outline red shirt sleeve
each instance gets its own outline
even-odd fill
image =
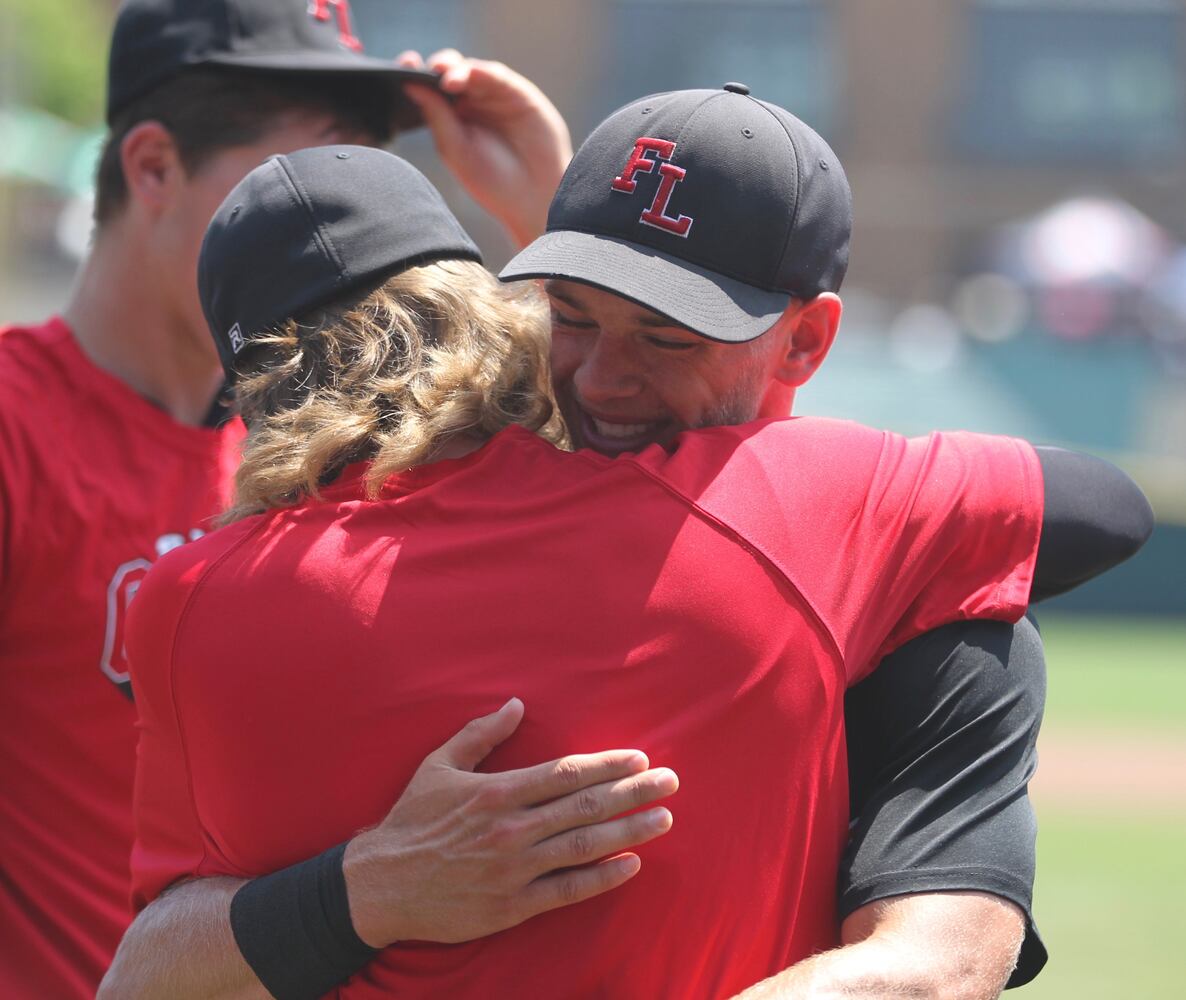
[[[686,434],[670,460],[651,450],[638,459],[775,568],[797,590],[835,641],[852,683],[866,675],[881,657],[906,641],[942,623],[969,618],[1018,619],[1027,605],[1042,522],[1043,494],[1040,466],[1032,447],[1017,439],[962,433],[937,433],[916,440],[842,421],[798,417]]]
[[[1040,466],[1032,446],[1018,439],[963,433],[935,433],[926,438],[908,439],[886,434],[867,504],[855,513],[846,551],[854,576],[846,590],[828,596],[846,633],[846,657],[851,683],[862,678],[889,652],[922,633],[950,621],[977,618],[1017,621],[1028,605],[1041,529],[1044,497]],[[863,606],[853,606],[854,594],[867,594]]]
[[[131,860],[133,909],[138,912],[178,879],[198,875],[206,853],[202,829],[193,803],[184,733],[175,705],[173,690],[173,640],[188,600],[207,567],[196,543],[176,549],[160,560],[146,576],[130,607],[126,642],[132,688],[139,716],[139,736],[134,794],[135,839]]]

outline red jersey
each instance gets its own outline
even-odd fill
[[[791,419],[686,433],[670,455],[658,448],[612,460],[587,452],[563,454],[520,428],[507,429],[474,454],[394,476],[377,502],[363,499],[356,467],[316,502],[244,520],[171,554],[150,573],[130,617],[129,652],[141,716],[133,880],[139,906],[185,875],[257,876],[309,857],[382,819],[424,757],[469,720],[518,695],[527,705],[523,725],[483,765],[492,771],[521,767],[568,753],[632,745],[680,774],[673,832],[642,849],[642,872],[621,889],[460,946],[405,942],[387,949],[335,994],[348,998],[725,997],[835,942],[836,871],[848,825],[842,712],[844,690],[893,647],[940,623],[968,616],[1017,618],[1026,605],[1040,530],[1043,491],[1036,456],[1022,441],[958,434],[911,440],[835,420]]]
[[[132,842],[131,801],[135,754],[135,707],[117,684],[127,678],[124,650],[125,609],[149,566],[164,552],[199,535],[223,499],[237,460],[241,424],[220,432],[182,426],[88,360],[61,319],[41,326],[0,331],[0,997],[92,997],[130,917],[128,858]]]

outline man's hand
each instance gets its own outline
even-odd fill
[[[478,764],[516,729],[523,715],[523,704],[514,698],[494,714],[475,720],[424,761],[392,810],[379,826],[356,836],[347,847],[344,863],[352,920],[361,939],[377,948],[402,940],[465,941],[510,927],[539,913],[586,899],[617,887],[639,871],[638,856],[619,853],[666,833],[672,825],[672,814],[662,806],[620,816],[672,794],[679,787],[676,775],[667,768],[650,769],[645,754],[632,749],[566,757],[525,769],[491,774],[473,773]]]
[[[633,749],[564,758],[523,770],[489,774],[474,773],[474,768],[516,729],[523,716],[523,704],[514,698],[496,713],[473,721],[423,762],[384,822],[350,841],[344,862],[352,921],[363,940],[377,946],[408,938],[453,943],[496,932],[544,911],[575,903],[621,885],[639,871],[639,857],[622,851],[662,835],[671,827],[672,815],[662,807],[613,818],[673,793],[679,784],[673,771],[649,768],[645,755]],[[239,952],[230,923],[230,903],[245,881],[231,878],[199,878],[164,892],[137,917],[123,939],[99,993],[100,1000],[262,1000],[270,995]],[[572,869],[614,855],[611,860]]]
[[[396,62],[412,68],[428,68],[441,73],[440,88],[449,98],[424,85],[408,84],[404,90],[419,107],[432,134],[441,159],[475,200],[500,221],[520,248],[544,232],[549,203],[573,154],[568,128],[554,105],[533,83],[501,63],[463,57],[456,49],[445,49],[424,60],[416,52],[402,52]]]

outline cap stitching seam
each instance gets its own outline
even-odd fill
[[[791,240],[796,230],[798,217],[802,204],[804,169],[804,165],[800,151],[785,123],[763,102],[754,100],[770,117],[774,119],[787,137],[794,155],[796,166],[795,189],[795,204],[794,209],[783,244],[783,248],[779,263],[779,270],[785,260]],[[794,290],[792,296],[801,297],[799,292]],[[779,280],[776,273],[775,280]]]
[[[675,140],[678,142],[682,141],[684,132],[691,126],[691,121],[705,108],[719,97],[744,97],[746,101],[751,101],[770,115],[770,109],[750,94],[739,94],[733,90],[719,90],[711,94],[698,104],[694,112],[688,115],[688,119],[680,130],[680,139]],[[790,240],[790,233],[783,238],[783,254],[779,256],[779,260],[775,261],[770,273],[769,284],[765,285],[754,285],[755,288],[763,288],[763,291],[772,292],[784,292],[783,288],[778,287],[778,273],[782,264],[782,258],[786,253],[786,245]],[[717,274],[724,274],[735,281],[740,281],[747,286],[752,283],[740,278],[732,272],[723,272],[712,266],[711,270]],[[795,144],[791,143],[791,152],[796,153],[796,163],[798,163],[798,153],[795,148]],[[798,216],[798,191],[796,191],[795,210]],[[799,170],[796,165],[796,186],[798,183]],[[701,263],[700,267],[709,267]]]
[[[337,269],[339,279],[345,281],[351,280],[351,276],[327,231],[316,213],[313,200],[304,186],[292,170],[287,157],[277,157],[276,161],[281,167],[298,196],[296,203],[305,210],[313,226],[313,235],[315,240]]]

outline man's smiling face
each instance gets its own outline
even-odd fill
[[[739,424],[764,416],[787,415],[790,401],[775,375],[789,345],[789,325],[781,323],[749,344],[725,344],[705,339],[659,314],[609,292],[573,281],[551,280],[544,285],[550,302],[552,331],[551,368],[556,396],[574,445],[610,455],[636,451],[654,442],[667,447],[681,431],[695,428]]]

